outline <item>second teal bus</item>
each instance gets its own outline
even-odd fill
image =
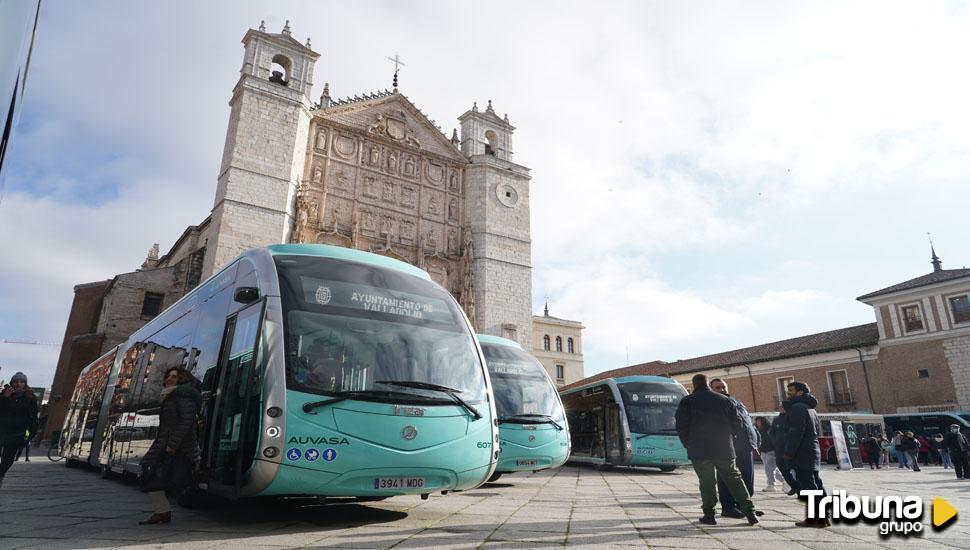
[[[680,442],[675,426],[675,415],[678,403],[688,393],[681,384],[670,378],[657,376],[628,376],[617,378],[607,378],[561,392],[570,430],[572,445],[571,461],[606,466],[612,465],[657,467],[662,471],[668,472],[689,464],[686,450]]]
[[[570,451],[569,432],[561,400],[555,386],[544,367],[532,356],[524,351],[518,343],[504,338],[478,334],[478,339],[482,349],[493,386],[499,425],[499,461],[490,481],[496,481],[502,474],[524,471],[536,471],[560,466],[566,462]]]

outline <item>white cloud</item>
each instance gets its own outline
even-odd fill
[[[899,272],[898,242],[911,246],[911,233],[966,234],[969,223],[954,199],[969,176],[970,75],[958,70],[970,45],[965,8],[945,3],[818,4],[620,3],[594,7],[582,2],[397,3],[179,2],[147,6],[136,3],[44,4],[22,130],[10,151],[19,161],[0,203],[0,248],[13,262],[0,263],[0,329],[30,331],[6,336],[60,338],[74,285],[136,268],[153,241],[168,247],[186,225],[200,222],[210,209],[228,116],[227,103],[241,63],[241,36],[262,19],[275,31],[289,18],[296,38],[310,37],[322,56],[316,67],[314,96],[326,81],[337,96],[389,87],[391,71],[384,56],[399,52],[408,64],[401,76],[403,91],[448,132],[461,112],[488,99],[516,125],[515,160],[533,169],[531,196],[536,296],[552,295],[553,314],[585,322],[588,372],[622,365],[629,344],[631,361],[679,358],[865,321],[865,309],[852,301],[853,293],[888,285]],[[919,224],[892,224],[917,206]],[[0,365],[12,359],[0,346]]]

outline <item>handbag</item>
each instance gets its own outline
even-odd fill
[[[170,455],[164,452],[156,463],[143,466],[140,478],[140,488],[142,492],[150,492],[182,487],[190,485],[192,481],[192,465],[189,459],[180,452]]]

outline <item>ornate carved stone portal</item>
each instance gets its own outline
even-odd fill
[[[467,280],[471,270],[462,239],[465,228],[464,196],[459,183],[467,160],[443,134],[401,95],[394,95],[328,106],[315,111],[312,125],[306,179],[312,185],[298,192],[292,242],[317,242],[347,246],[398,258],[428,270],[432,277],[465,303],[473,303],[473,283]]]

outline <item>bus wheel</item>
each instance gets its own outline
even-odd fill
[[[115,473],[111,469],[111,468],[103,464],[100,468],[100,474],[103,479],[113,479],[117,477]]]
[[[659,467],[660,471],[665,472],[673,472],[676,468],[676,466],[668,465],[664,465],[666,466],[661,466]]]
[[[70,458],[68,458],[65,463],[66,467],[71,468],[77,468],[80,464],[78,460]]]
[[[487,481],[488,482],[494,482],[500,479],[502,475],[502,473],[495,472],[492,475]]]

